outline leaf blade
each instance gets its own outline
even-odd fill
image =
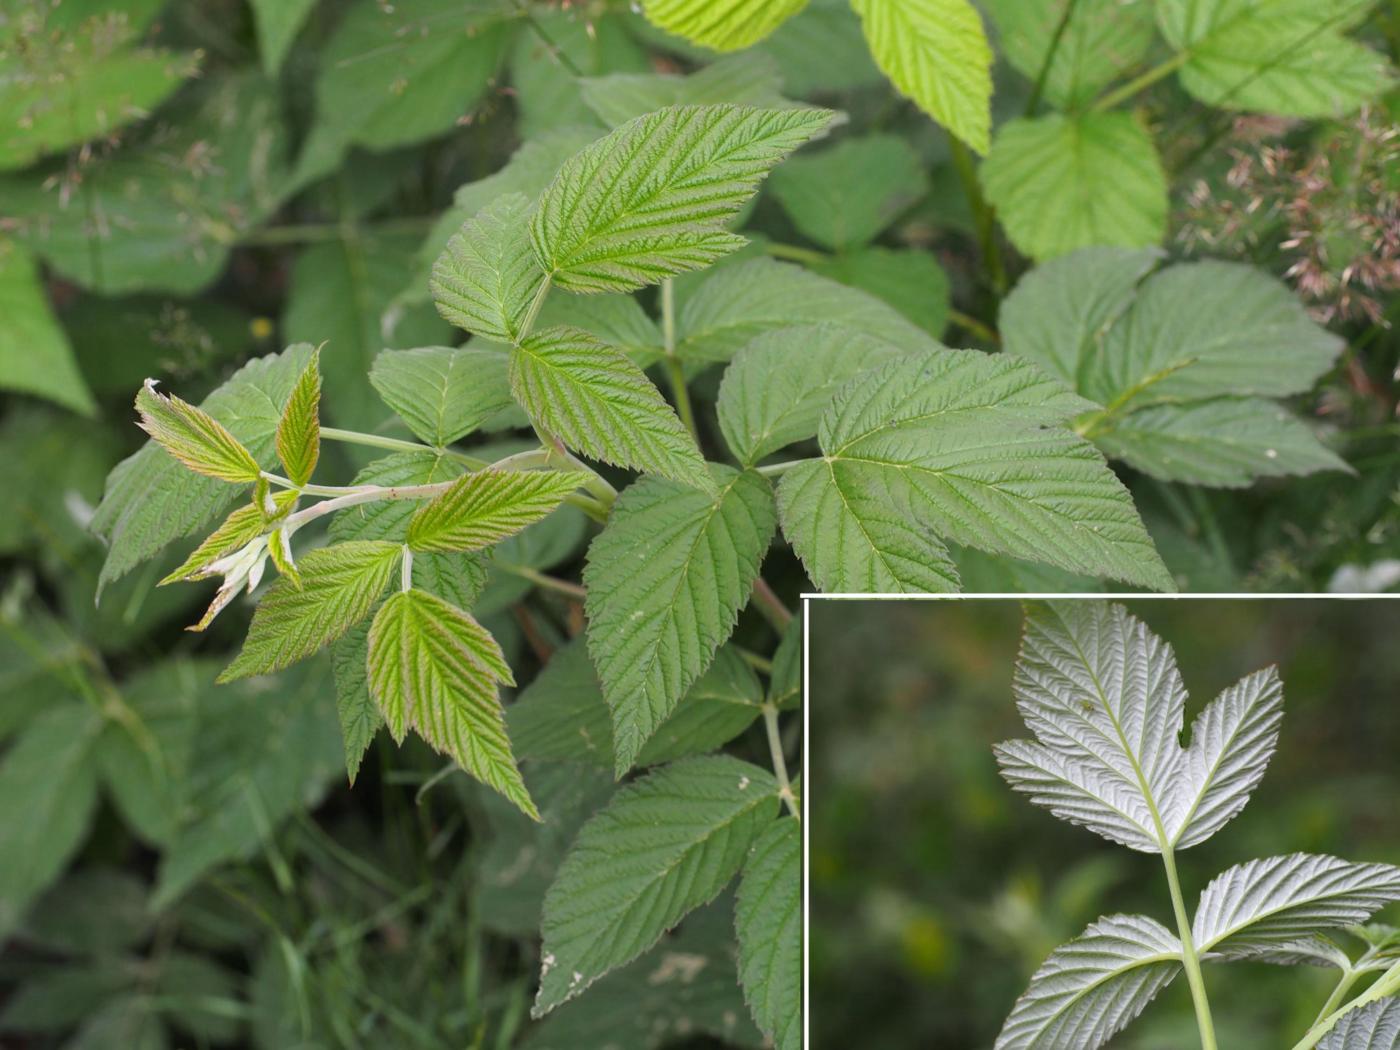
[[[774,1041],[775,1050],[801,1050],[801,970],[802,964],[801,867],[802,844],[799,821],[785,817],[774,823],[759,837],[745,863],[736,900],[735,922],[739,943],[739,971],[746,998],[758,1027]]]
[[[319,369],[319,351],[315,351],[298,379],[283,410],[276,433],[275,444],[279,458],[286,469],[290,480],[300,486],[309,482],[319,457],[320,442],[319,406],[321,394],[321,379]]]
[[[576,471],[508,471],[488,468],[463,475],[440,495],[416,511],[408,526],[407,543],[416,552],[457,552],[483,549],[521,530],[552,512],[568,494],[579,486],[581,473]]]
[[[531,202],[523,193],[504,194],[467,221],[451,239],[433,267],[429,286],[440,314],[452,324],[474,334],[510,343],[516,343],[531,305],[545,279],[531,248],[527,224]]]

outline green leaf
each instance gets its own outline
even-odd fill
[[[822,419],[819,440],[824,456],[785,473],[777,494],[784,530],[817,584],[828,591],[954,589],[958,578],[939,536],[982,549],[1164,589],[1173,587],[1125,490],[1089,443],[1054,425],[1079,412],[1086,403],[1028,363],[971,351],[945,351],[904,359],[851,381],[836,397]]]
[[[289,479],[298,485],[304,485],[310,480],[319,457],[320,445],[319,407],[321,391],[318,351],[313,355],[293,389],[279,422],[275,442],[279,458],[286,469]]]
[[[584,102],[608,127],[616,127],[632,119],[669,106],[725,103],[766,108],[777,108],[791,104],[782,95],[782,78],[771,59],[752,51],[741,54],[726,56],[687,75],[648,73],[612,73],[602,76],[584,78],[576,82]]]
[[[841,387],[853,377],[904,355],[899,348],[849,329],[828,325],[812,325],[770,330],[756,337],[735,355],[720,385],[717,407],[719,425],[728,446],[742,465],[751,466],[783,447],[815,436],[823,411]]]
[[[263,509],[256,504],[251,503],[236,508],[220,526],[203,541],[196,548],[183,563],[160,581],[159,585],[204,577],[209,564],[241,548],[262,534],[265,529],[265,517]],[[289,493],[294,500],[295,493]]]
[[[900,92],[979,153],[987,153],[990,122],[991,73],[992,55],[978,11],[965,0],[852,0],[874,59]]]
[[[412,589],[394,594],[380,609],[370,629],[367,661],[369,685],[392,735],[401,742],[410,724],[434,748],[448,755],[469,773],[509,799],[534,820],[541,819],[517,768],[506,731],[497,683],[515,684],[496,640],[467,613],[423,591]]]
[[[933,338],[940,338],[945,328],[951,303],[951,290],[947,273],[930,252],[914,249],[892,249],[875,246],[835,256],[824,262],[812,264],[814,272],[853,288],[859,289],[887,303]]]
[[[386,588],[403,552],[398,544],[382,541],[353,541],[313,550],[301,557],[301,587],[284,577],[274,582],[257,606],[243,650],[219,677],[220,682],[276,671],[307,657],[365,618]]]
[[[695,441],[644,373],[621,352],[578,329],[555,327],[534,331],[511,355],[510,381],[516,400],[553,435],[584,454],[608,463],[656,474],[703,489],[712,488]]]
[[[369,623],[363,621],[331,645],[331,657],[336,687],[337,711],[344,745],[346,770],[350,783],[354,784],[364,756],[383,722],[379,709],[369,691],[367,666]]]
[[[547,299],[541,311],[538,323],[540,327],[560,325],[584,330],[601,341],[622,351],[638,365],[645,368],[661,359],[665,353],[663,335],[660,328],[631,294],[601,294],[588,296],[557,296]]]
[[[667,766],[621,789],[609,805],[585,825],[546,897],[543,913],[541,986],[532,1012],[538,1018],[583,991],[604,974],[638,957],[693,909],[713,899],[740,868],[756,835],[776,815],[776,783],[766,771],[726,755],[689,759]]]
[[[418,438],[435,447],[446,447],[513,405],[509,382],[509,357],[498,349],[427,347],[405,350],[385,350],[376,356],[368,378],[378,393]]]
[[[270,77],[278,73],[293,42],[316,4],[317,0],[251,0],[257,34],[259,52],[264,70]]]
[[[858,138],[846,138],[837,146],[815,153],[797,156],[777,169],[772,176],[772,191],[799,231],[808,238],[830,250],[856,248],[867,244],[928,192],[929,184],[917,154],[904,138],[885,133]]]
[[[688,690],[669,717],[664,720],[643,747],[635,762],[639,767],[654,766],[680,758],[713,751],[733,741],[761,715],[762,689],[756,674],[734,647],[726,645],[719,647],[710,666]]]
[[[255,73],[212,77],[186,89],[145,132],[111,153],[100,152],[83,166],[81,192],[74,192],[67,162],[57,158],[28,173],[0,179],[0,199],[4,199],[8,233],[24,243],[54,269],[81,286],[109,296],[150,289],[189,294],[213,282],[223,270],[234,244],[273,213],[288,191],[286,161],[289,139],[276,86]]]
[[[1056,114],[1012,121],[1001,127],[980,173],[987,200],[996,207],[1013,244],[1038,261],[1092,245],[1148,246],[1158,244],[1165,234],[1168,206],[1167,181],[1151,137],[1132,113],[1093,112],[1070,116]]]
[[[28,726],[0,760],[0,854],[7,859],[0,867],[0,937],[8,938],[33,898],[58,876],[86,836],[97,801],[96,771],[91,752],[104,723],[95,710],[86,704],[62,704],[43,713]]]
[[[482,550],[519,531],[553,511],[569,493],[577,488],[583,475],[579,472],[544,470],[518,471],[484,469],[463,476],[444,492],[416,512],[409,525],[407,542],[414,551],[437,552]]]
[[[1200,3],[1166,0],[1156,6],[1159,25],[1170,46],[1187,55],[1179,74],[1182,87],[1199,100],[1213,106],[1301,117],[1342,117],[1381,92],[1390,79],[1385,60],[1374,51],[1342,35],[1366,8],[1349,0],[1325,0],[1321,3],[1306,3],[1301,0],[1206,0]]]
[[[1091,432],[1093,439],[1109,457],[1121,459],[1135,468],[1160,479],[1223,487],[1244,487],[1260,477],[1307,474],[1324,470],[1352,471],[1348,464],[1321,444],[1312,430],[1277,403],[1258,399],[1219,398],[1182,405],[1162,405],[1135,412]]]
[[[232,483],[247,484],[259,479],[261,472],[258,462],[228,429],[207,413],[177,397],[160,394],[155,388],[155,380],[148,379],[136,396],[135,405],[140,417],[139,426],[173,457],[197,473]]]
[[[730,105],[670,107],[632,120],[568,160],[545,190],[531,225],[531,237],[541,266],[558,286],[577,292],[626,291],[705,266],[743,245],[744,239],[725,230],[725,223],[755,191],[762,177],[786,155],[823,129],[831,118],[830,111],[811,109],[764,110]]]
[[[803,620],[800,612],[789,624],[773,656],[773,668],[769,683],[768,702],[781,709],[800,706],[802,697],[802,673]]]
[[[1046,100],[1061,110],[1078,110],[1087,107],[1108,84],[1137,70],[1154,37],[1153,3],[1140,0],[990,0],[988,10],[999,30],[999,43],[1008,61],[1024,76],[1035,83],[1045,68],[1043,93]],[[1063,31],[1056,31],[1065,18]]]
[[[786,20],[800,11],[808,0],[643,0],[642,11],[651,22],[662,29],[700,45],[722,51],[732,51],[748,47],[764,39]]]
[[[136,34],[120,19],[97,17],[64,27],[35,4],[33,11],[11,10],[5,27],[3,84],[0,88],[0,170],[23,168],[45,154],[61,151],[92,139],[110,136],[126,125],[145,116],[198,70],[198,56],[130,46]]]
[[[485,337],[513,343],[520,337],[524,322],[544,278],[531,247],[527,225],[532,202],[522,194],[514,193],[502,196],[466,222],[451,240],[434,266],[430,285],[440,314],[457,327]]]
[[[1182,970],[1182,947],[1178,938],[1161,924],[1145,916],[1114,915],[1090,925],[1081,936],[1057,948],[1034,975],[1026,992],[1018,999],[997,1040],[996,1050],[1036,1050],[1043,1047],[1073,1047],[1077,1050],[1096,1050],[1132,1021]]]
[[[455,0],[397,0],[391,5],[356,5],[346,13],[329,41],[318,50],[319,70],[315,83],[316,113],[312,132],[297,161],[296,184],[302,186],[333,171],[353,145],[381,151],[415,143],[450,131],[484,97],[505,53],[509,37],[504,21],[513,15],[509,7],[487,4],[465,9]]]
[[[772,824],[758,839],[744,865],[736,905],[740,979],[754,1019],[778,1050],[802,1050],[802,836],[798,820],[786,817]]]
[[[0,312],[6,319],[0,330],[0,389],[14,390],[45,398],[86,415],[94,414],[96,407],[92,395],[76,363],[72,346],[50,307],[39,269],[31,254],[20,245],[0,237]]]
[[[591,545],[584,574],[589,645],[613,718],[616,769],[619,775],[630,769],[644,745],[710,663],[717,648],[727,639],[749,595],[776,526],[772,492],[763,477],[716,466],[710,468],[719,489],[716,497],[660,479],[645,478],[626,488],[614,507],[608,525]]]
[[[838,325],[905,350],[928,350],[940,345],[891,307],[874,297],[791,264],[762,259],[721,267],[705,277],[695,292],[684,300],[677,317],[677,355],[694,362],[725,362],[757,335],[773,329],[820,323]]]

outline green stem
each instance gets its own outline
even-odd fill
[[[809,459],[796,459],[757,467],[756,472],[766,477],[777,477],[799,465],[813,461]]]
[[[1311,1028],[1301,1041],[1294,1046],[1293,1050],[1312,1050],[1317,1044],[1335,1025],[1340,1018],[1350,1011],[1385,997],[1400,993],[1400,961],[1388,970],[1367,990],[1334,1010]]]
[[[765,702],[761,706],[774,772],[778,785],[780,797],[793,817],[800,821],[801,817],[791,785],[779,730],[778,710],[775,705]]]
[[[753,599],[755,605],[780,635],[784,633],[793,619],[793,615],[761,575],[754,582]]]
[[[699,445],[699,433],[693,408],[689,395],[683,366],[675,352],[675,316],[673,283],[669,278],[662,281],[660,292],[664,354],[664,365],[678,414],[694,441]]]
[[[948,313],[949,320],[968,331],[975,336],[994,345],[1000,344],[1000,338],[997,332],[988,325],[973,316],[951,308]]]
[[[413,551],[406,542],[402,547],[401,570],[401,590],[406,592],[412,589],[412,575]]]
[[[964,190],[974,221],[985,270],[993,288],[999,296],[1005,292],[1007,282],[995,228],[995,212],[983,195],[978,180],[971,152],[965,144],[954,136],[949,136],[951,159]]]
[[[360,432],[322,426],[320,433],[323,438],[344,443],[380,448],[387,450],[417,452],[429,451],[450,456],[475,469],[480,469],[488,465],[488,462],[452,449],[435,447],[419,442]]]
[[[504,571],[529,581],[540,587],[583,601],[587,593],[584,587],[540,572],[531,568],[497,560],[491,564]]]
[[[1052,35],[1050,45],[1042,62],[1024,111],[1026,117],[1033,116],[1041,98],[1053,63],[1075,9],[1077,0],[1068,0]]]
[[[811,265],[820,265],[829,261],[829,256],[819,251],[781,243],[768,242],[764,246],[764,252],[776,258],[789,260]]]
[[[1172,848],[1165,847],[1162,854],[1179,935],[1183,950],[1183,961],[1194,1006],[1203,1050],[1217,1050],[1217,1046],[1209,1004],[1200,967],[1199,958],[1191,933],[1191,924],[1186,912]]]
[[[1330,996],[1324,1003],[1318,1013],[1313,1023],[1314,1027],[1319,1024],[1336,1009],[1350,989],[1361,976],[1361,971],[1352,969],[1344,972]]]
[[[1181,51],[1112,91],[1102,96],[1092,104],[1091,110],[1097,112],[1109,109],[1130,98],[1173,73],[1187,62],[1191,56],[1189,51]]]
[[[551,278],[547,275],[541,283],[521,323],[519,332],[515,341],[517,345],[525,339],[531,331],[551,287]]]

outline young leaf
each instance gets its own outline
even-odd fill
[[[1299,853],[1250,861],[1228,869],[1211,882],[1202,893],[1193,922],[1193,937],[1201,954],[1209,952],[1225,958],[1247,958],[1326,930],[1361,923],[1386,904],[1400,899],[1400,868],[1385,864],[1347,862],[1334,857]]]
[[[462,476],[444,492],[416,512],[409,524],[407,542],[414,551],[452,552],[483,549],[517,532],[553,511],[568,494],[578,487],[582,474],[574,471],[512,471],[485,469]]]
[[[852,0],[874,59],[896,88],[952,133],[980,153],[987,153],[989,139],[992,55],[978,11],[965,0]]]
[[[739,887],[735,916],[739,947],[739,975],[752,1013],[760,1029],[773,1040],[776,1050],[802,1050],[802,944],[801,887],[802,839],[799,821],[786,817],[772,824],[759,838],[746,861]]]
[[[660,479],[644,478],[625,490],[615,506],[608,525],[591,544],[584,574],[589,645],[613,719],[616,769],[619,776],[631,768],[643,746],[709,664],[717,648],[727,639],[749,595],[776,526],[772,495],[767,482],[759,475],[716,466],[711,468],[718,490],[716,497]]]
[[[1391,997],[1369,1003],[1345,1013],[1317,1045],[1318,1050],[1397,1050],[1400,1046],[1400,998]]]
[[[321,392],[321,379],[319,369],[319,350],[312,356],[298,380],[283,410],[276,434],[275,444],[279,458],[287,471],[288,478],[298,485],[304,485],[310,480],[319,457],[320,443],[319,407]]]
[[[722,51],[731,51],[749,47],[771,34],[777,27],[806,6],[807,0],[643,0],[642,10],[646,17],[658,27],[700,45]]]
[[[765,110],[729,105],[669,107],[632,120],[567,161],[544,192],[531,225],[531,238],[541,266],[557,285],[574,292],[628,291],[707,265],[746,242],[724,228],[771,167],[826,126],[832,113],[816,109]]]
[[[465,612],[428,593],[413,588],[390,596],[376,615],[369,633],[367,668],[370,689],[394,738],[401,742],[410,724],[437,750],[448,755],[465,770],[509,799],[534,820],[541,818],[525,786],[511,750],[498,693],[498,683],[515,684],[508,665],[493,637]]]
[[[939,535],[978,548],[1165,589],[1173,587],[1126,492],[1092,447],[1070,432],[1048,427],[1077,413],[1085,403],[1048,376],[1011,359],[967,350],[911,356],[852,380],[829,405],[821,421],[819,440],[824,456],[785,473],[777,494],[785,532],[820,588],[833,591],[955,589],[958,579]]]
[[[532,417],[572,448],[601,461],[656,474],[708,491],[714,490],[694,440],[645,374],[620,352],[578,329],[554,327],[534,332],[512,352],[510,378],[515,397]]]
[[[454,325],[474,334],[514,344],[521,334],[523,322],[545,277],[533,254],[526,225],[532,202],[521,193],[505,194],[463,224],[434,265],[430,285],[439,313]]]
[[[1261,778],[1276,743],[1282,708],[1281,688],[1273,668],[1246,677],[1205,708],[1193,725],[1190,749],[1180,746],[1186,696],[1171,648],[1117,604],[1069,602],[1029,605],[1025,637],[1013,684],[1019,710],[1039,742],[1011,741],[994,749],[1006,780],[1060,817],[1138,851],[1149,852],[1185,848],[1205,840],[1238,813]]]
[[[369,374],[370,381],[385,403],[399,415],[417,437],[438,449],[451,444],[512,405],[509,380],[509,357],[499,349],[427,347],[404,350],[384,350],[377,355]]]
[[[1091,112],[1014,120],[1001,127],[980,173],[988,201],[996,207],[1008,234],[1018,248],[1038,261],[1092,245],[1148,246],[1158,244],[1165,234],[1168,205],[1167,181],[1151,137],[1132,113]]]
[[[159,586],[184,580],[202,578],[211,563],[241,548],[262,534],[265,527],[265,516],[262,508],[254,504],[247,504],[234,510],[223,523],[200,544],[179,567],[159,581]]]
[[[173,457],[197,473],[233,483],[251,483],[260,477],[260,467],[248,450],[220,423],[202,410],[176,397],[163,395],[156,391],[154,380],[148,379],[136,396],[136,408],[141,417],[139,425]]]
[[[1182,969],[1182,944],[1171,931],[1146,916],[1117,915],[1104,918],[1089,926],[1081,936],[1057,948],[1034,975],[1025,993],[1018,999],[995,1044],[995,1050],[1097,1050],[1138,1015]]]
[[[312,550],[301,559],[302,586],[298,588],[287,578],[278,578],[257,606],[243,650],[218,678],[222,682],[278,670],[307,657],[345,632],[366,617],[386,588],[403,550],[398,544],[380,541],[355,541]]]
[[[541,984],[532,1013],[538,1018],[582,992],[603,975],[639,956],[693,909],[713,899],[739,870],[757,834],[773,820],[778,804],[776,784],[769,772],[726,755],[687,759],[665,767],[621,789],[610,803],[584,826],[545,899],[542,923],[543,938]]]

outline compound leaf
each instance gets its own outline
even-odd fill
[[[1400,899],[1400,868],[1388,864],[1352,863],[1328,856],[1297,853],[1249,861],[1226,870],[1209,884],[1202,893],[1193,922],[1193,937],[1200,951],[1228,958],[1246,958],[1330,929],[1361,923],[1386,904]]]
[[[531,225],[531,236],[540,265],[557,285],[575,292],[628,291],[706,265],[746,243],[724,227],[771,167],[826,126],[832,113],[816,109],[759,109],[730,105],[668,107],[630,121],[566,161],[543,194]]]
[[[519,531],[553,511],[569,493],[578,487],[582,474],[574,471],[513,471],[485,469],[462,476],[444,492],[416,512],[408,525],[407,543],[414,551],[435,552],[471,551],[486,548]]]
[[[541,985],[532,1013],[538,1018],[588,988],[599,977],[639,956],[692,910],[715,898],[741,867],[757,835],[775,816],[778,804],[776,782],[767,771],[729,756],[689,758],[665,767],[621,789],[610,803],[584,826],[545,898],[542,923],[543,945]]]
[[[394,738],[401,742],[410,724],[432,747],[448,755],[470,774],[508,798],[534,820],[540,815],[529,795],[512,754],[498,692],[498,683],[515,684],[509,667],[493,636],[468,614],[441,599],[415,588],[391,596],[377,612],[369,633],[367,669],[370,689]]]
[[[802,945],[801,889],[802,837],[798,820],[785,817],[771,825],[756,841],[744,866],[736,902],[735,919],[739,945],[739,975],[750,1009],[759,1028],[772,1039],[776,1050],[802,1050],[801,991]]]
[[[616,769],[619,775],[629,770],[646,742],[708,666],[719,646],[727,639],[749,595],[776,526],[771,488],[760,475],[712,466],[717,496],[659,479],[645,477],[627,488],[616,502],[608,525],[591,544],[584,574],[589,645],[613,719]]]
[[[995,1044],[995,1050],[1096,1050],[1134,1019],[1181,970],[1182,944],[1168,929],[1146,916],[1108,916],[1089,926],[1081,936],[1057,948],[1034,975],[1026,992],[1018,999]]]
[[[978,11],[965,0],[851,0],[876,63],[902,94],[910,98],[924,111],[979,153],[987,153],[989,139],[992,53]]]
[[[318,353],[313,355],[298,380],[285,406],[277,429],[275,443],[279,458],[286,469],[289,479],[298,485],[304,485],[310,480],[319,457],[320,443],[319,407],[321,392]]]
[[[617,350],[579,329],[557,326],[536,331],[511,352],[510,381],[517,401],[550,432],[585,455],[613,464],[655,474],[709,491],[712,487],[697,445],[677,416],[639,367]]]
[[[352,541],[310,551],[300,559],[301,586],[282,576],[277,579],[257,606],[242,652],[219,676],[220,682],[276,671],[306,657],[337,638],[366,617],[387,586],[402,553],[400,544],[382,541]]]
[[[461,226],[433,267],[430,286],[440,314],[454,325],[478,335],[514,344],[545,276],[532,252],[527,225],[531,202],[524,194],[514,193],[501,196]]]
[[[765,38],[784,22],[807,5],[807,0],[643,0],[642,10],[646,17],[658,27],[695,43],[721,51],[730,51],[748,47]]]
[[[384,350],[375,357],[368,379],[385,403],[398,414],[417,437],[435,447],[446,447],[512,405],[509,376],[509,357],[501,350],[482,347],[427,347],[402,350]]]
[[[1165,234],[1168,205],[1167,181],[1151,137],[1131,112],[1092,112],[1075,115],[1052,114],[1040,117],[1013,120],[1002,127],[980,172],[988,201],[996,207],[1010,238],[1018,248],[1038,261],[1092,245],[1146,246],[1158,244]]]
[[[140,417],[139,426],[172,456],[196,473],[234,483],[252,483],[260,477],[260,467],[248,450],[221,424],[207,413],[175,396],[166,396],[155,390],[155,380],[148,379],[137,395],[135,404]]]

